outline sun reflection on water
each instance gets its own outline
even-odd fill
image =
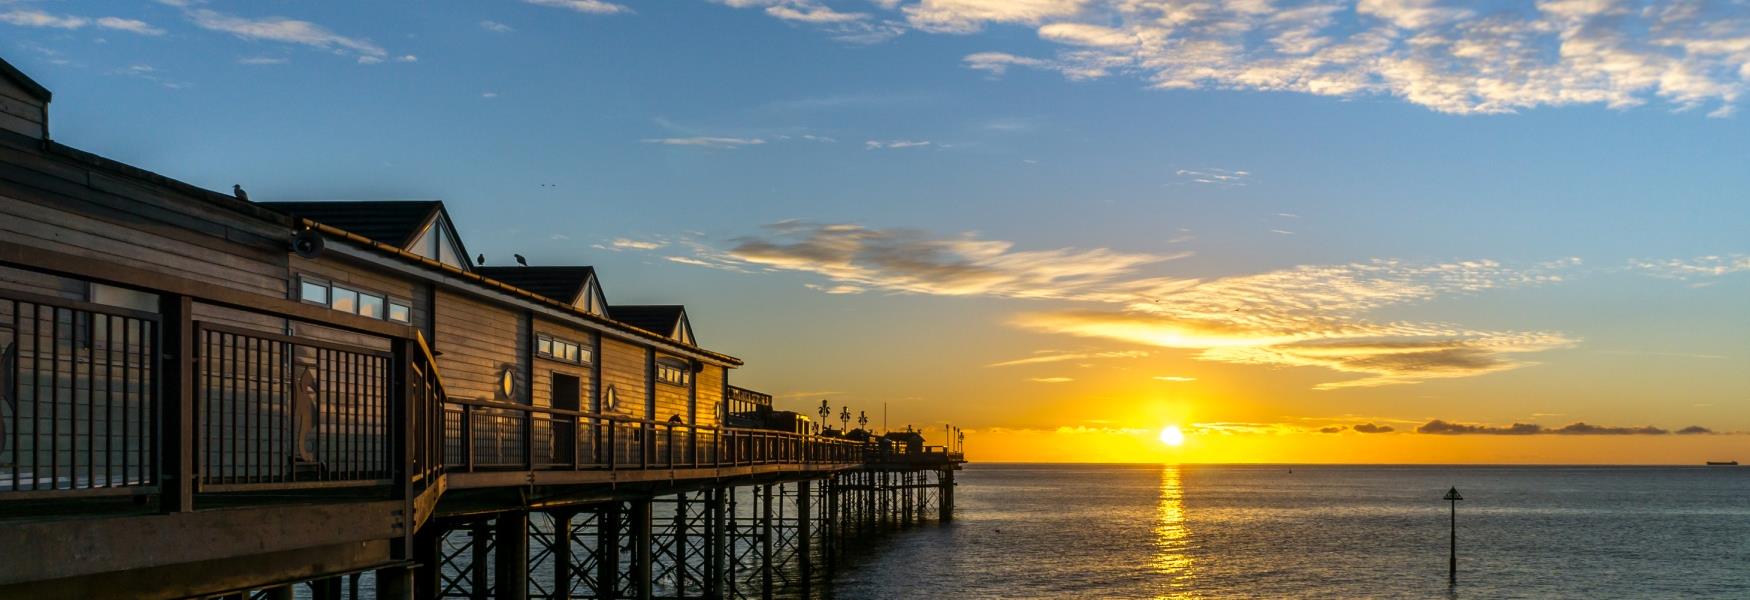
[[[1191,532],[1185,524],[1184,492],[1181,480],[1181,468],[1177,465],[1165,465],[1162,469],[1162,479],[1155,534],[1155,556],[1152,564],[1161,587],[1157,592],[1157,598],[1190,598],[1196,596],[1191,590],[1196,567],[1190,554]]]

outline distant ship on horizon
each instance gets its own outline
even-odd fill
[[[1730,461],[1706,461],[1706,466],[1738,466],[1739,464],[1737,461],[1734,460]]]

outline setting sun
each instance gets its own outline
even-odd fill
[[[1165,427],[1160,431],[1159,440],[1168,446],[1177,447],[1182,445],[1184,441],[1184,436],[1181,430],[1175,425],[1170,425]]]

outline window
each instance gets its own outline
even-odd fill
[[[590,363],[593,357],[590,349],[579,343],[544,335],[538,335],[536,342],[536,353],[539,357],[567,362],[585,364]]]
[[[334,310],[376,319],[384,319],[409,325],[411,321],[411,307],[409,302],[388,297],[381,294],[356,290],[322,280],[300,276],[299,297],[301,301],[327,306]]]
[[[656,377],[659,382],[680,386],[687,386],[690,380],[691,370],[685,363],[678,361],[665,359],[657,362],[656,367]]]
[[[384,317],[384,311],[385,297],[378,295],[365,293],[361,292],[359,298],[359,306],[358,315],[382,320]]]
[[[466,270],[467,266],[459,255],[453,239],[447,234],[447,226],[444,218],[440,216],[430,223],[425,230],[409,248],[412,253]]]
[[[388,305],[388,320],[405,324],[410,324],[410,308],[407,304],[391,299]]]
[[[329,288],[326,282],[300,277],[300,299],[303,301],[326,306],[329,301]]]
[[[356,314],[358,311],[358,305],[359,295],[357,291],[334,285],[331,289],[331,300],[330,307],[337,311]]]

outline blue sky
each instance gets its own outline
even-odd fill
[[[1750,319],[1741,308],[1750,264],[1750,138],[1740,97],[1750,86],[1750,7],[1740,2],[1447,3],[1395,0],[1323,3],[1060,0],[770,0],[627,2],[559,1],[486,3],[0,2],[0,53],[55,92],[53,135],[60,141],[217,190],[241,182],[257,200],[435,198],[446,200],[470,247],[500,265],[514,251],[544,264],[597,264],[612,302],[687,302],[704,344],[751,360],[737,381],[801,399],[899,406],[910,420],[1020,429],[1147,421],[1181,409],[1204,421],[1283,425],[1293,419],[1591,423],[1750,429]]]

